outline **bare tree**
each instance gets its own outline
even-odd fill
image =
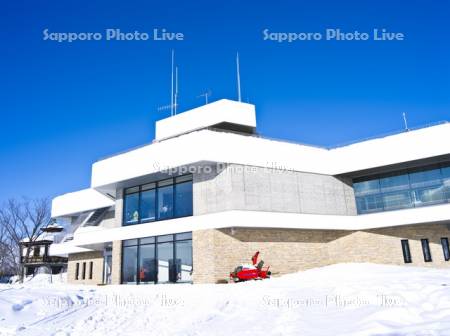
[[[12,256],[13,266],[22,275],[23,271],[20,265],[21,248],[20,241],[27,241],[31,243],[37,240],[42,233],[41,228],[47,225],[50,220],[50,207],[48,198],[30,200],[26,199],[19,201],[11,198],[0,210],[0,225],[6,237],[1,241],[5,242],[4,253],[8,254]],[[29,257],[31,249],[27,247],[24,254],[25,257]]]

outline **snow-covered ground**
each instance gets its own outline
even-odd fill
[[[450,270],[375,265],[369,264],[339,264],[263,281],[234,284],[204,285],[81,286],[66,285],[54,281],[51,285],[43,278],[20,285],[0,285],[0,335],[148,335],[262,335],[450,335]]]

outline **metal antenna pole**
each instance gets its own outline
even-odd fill
[[[178,66],[176,66],[175,69],[175,87],[174,104],[174,115],[178,114],[177,113],[177,109],[178,103],[177,105],[178,91]]]
[[[241,91],[240,76],[240,72],[239,57],[239,53],[237,53],[236,57],[236,61],[237,79],[237,85],[238,97],[238,101],[241,102]]]
[[[407,117],[405,112],[403,112],[403,118],[406,132],[407,131],[409,131],[407,120]]]
[[[173,116],[174,112],[174,74],[174,51],[172,48],[171,61],[171,116]]]
[[[205,99],[205,105],[208,104],[208,97],[211,96],[212,93],[211,90],[209,90],[204,93],[197,96],[197,98],[204,97]]]

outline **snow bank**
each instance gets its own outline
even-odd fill
[[[450,270],[361,264],[339,264],[268,280],[226,285],[173,285],[109,286],[101,287],[58,284],[27,283],[20,285],[0,285],[0,335],[209,335],[301,335],[450,335]]]

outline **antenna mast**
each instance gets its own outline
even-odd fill
[[[198,95],[197,98],[199,98],[204,97],[205,99],[205,105],[209,104],[208,103],[208,97],[212,95],[212,91],[208,89],[207,91],[202,94]]]
[[[241,102],[241,91],[240,76],[240,72],[239,57],[239,53],[237,52],[236,58],[236,62],[237,80],[237,85],[238,101]]]
[[[407,117],[405,112],[402,113],[405,127],[405,131],[409,131],[407,120]]]
[[[174,114],[174,51],[172,48],[171,61],[171,116],[175,115]]]
[[[178,91],[178,66],[176,66],[175,69],[175,86],[174,103],[174,115],[178,114],[177,113],[177,109],[178,103],[177,105]]]

